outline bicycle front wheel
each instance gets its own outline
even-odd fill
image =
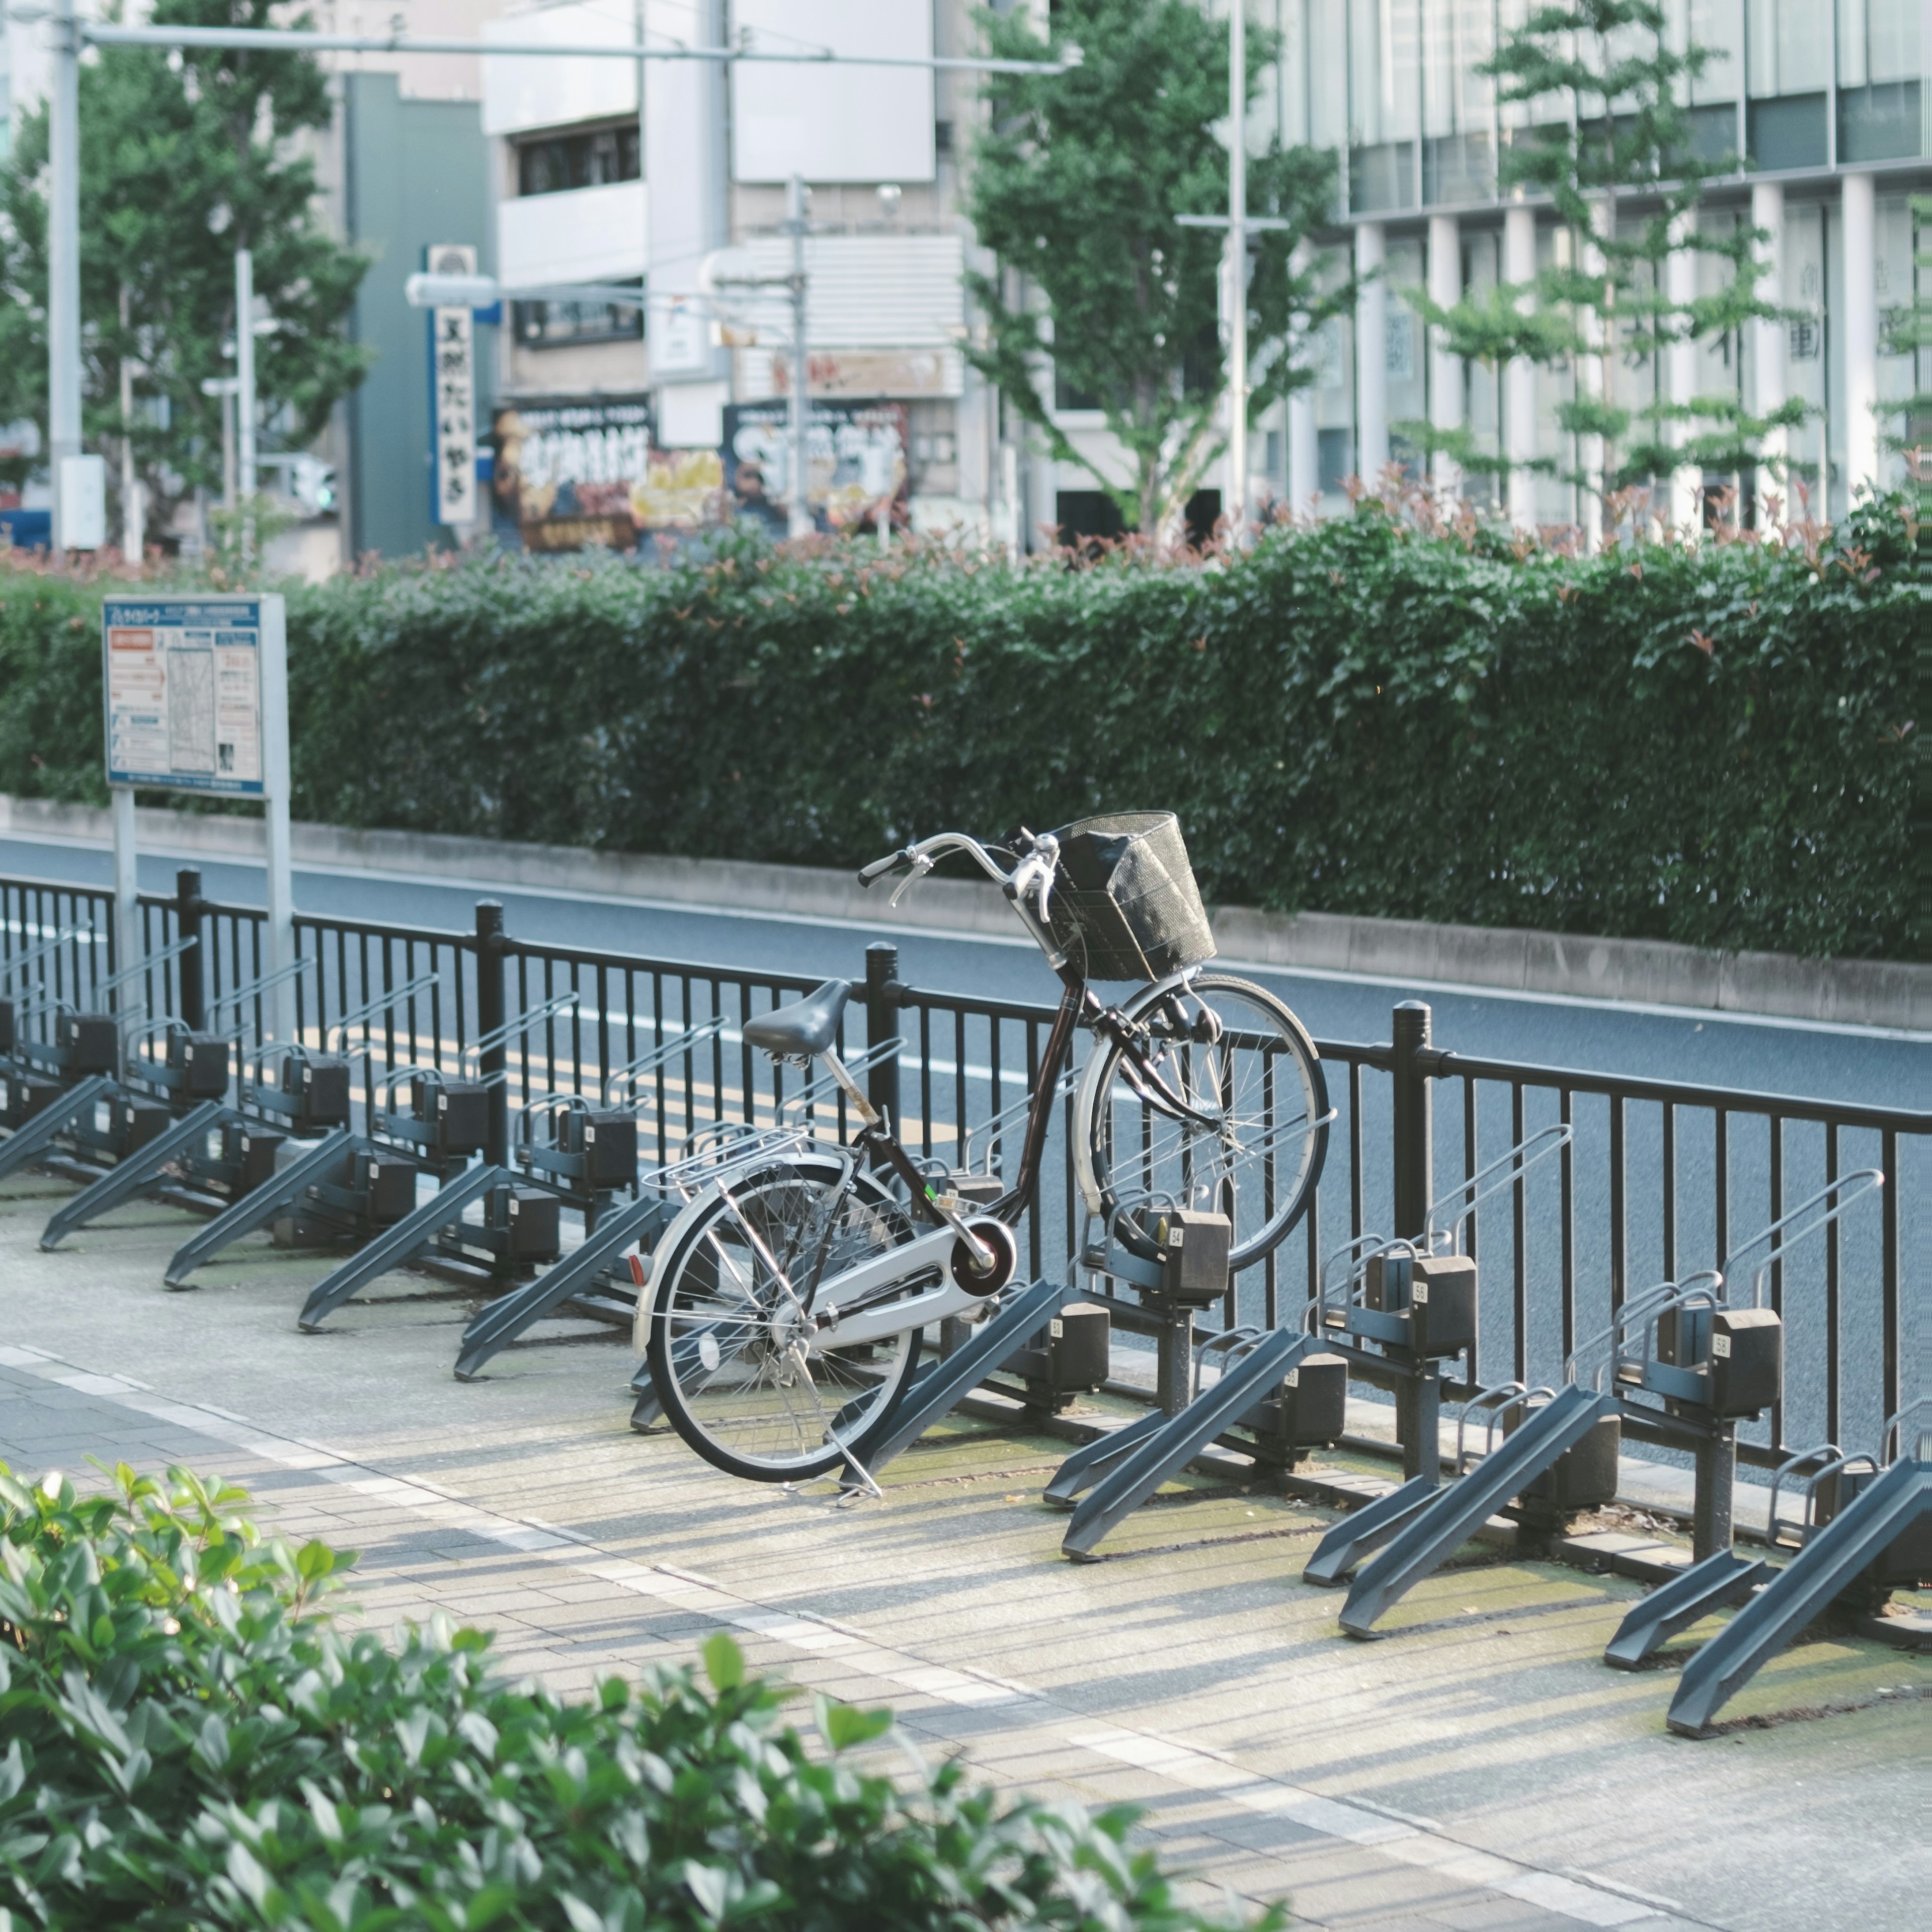
[[[1267,1256],[1296,1224],[1312,1197],[1326,1154],[1329,1108],[1322,1069],[1312,1041],[1290,1008],[1266,989],[1226,974],[1200,972],[1178,986],[1148,988],[1124,1005],[1125,1018],[1144,1030],[1143,1050],[1160,1085],[1143,1079],[1135,1061],[1118,1042],[1102,1047],[1082,1079],[1075,1153],[1085,1204],[1124,1249],[1150,1261],[1160,1253],[1152,1230],[1163,1208],[1220,1212],[1232,1222],[1231,1267],[1238,1270]],[[1163,1104],[1162,1087],[1185,1110]]]
[[[911,1240],[914,1231],[904,1207],[870,1174],[851,1175],[842,1160],[806,1157],[778,1162],[730,1179],[700,1201],[668,1234],[661,1262],[656,1262],[646,1354],[664,1414],[688,1444],[717,1468],[751,1480],[798,1481],[826,1473],[844,1463],[843,1450],[884,1416],[916,1367],[921,1334],[917,1330],[856,1348],[811,1354],[811,1286]]]

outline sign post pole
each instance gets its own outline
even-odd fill
[[[140,956],[140,938],[135,792],[131,786],[114,786],[110,791],[114,881],[114,970],[118,971],[133,964]]]
[[[292,963],[296,957],[292,907],[285,609],[281,597],[263,598],[260,634],[261,706],[266,831],[267,969],[271,974]],[[269,1031],[276,1037],[289,1040],[296,1037],[296,986],[291,978],[270,989]]]

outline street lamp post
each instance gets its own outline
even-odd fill
[[[80,276],[78,208],[78,80],[79,32],[73,0],[55,0],[52,14],[53,58],[49,99],[48,262],[49,456],[52,509],[52,549],[58,556],[75,533],[64,528],[67,492],[63,488],[63,465],[82,453]]]
[[[1247,280],[1245,147],[1245,0],[1234,0],[1230,11],[1228,286],[1228,386],[1230,402],[1226,509],[1233,542],[1244,543],[1246,529],[1248,354],[1246,304]]]
[[[245,248],[236,250],[235,261],[236,374],[236,489],[243,519],[241,536],[242,556],[244,566],[254,561],[254,501],[257,488],[256,436],[256,392],[254,359],[254,300],[251,251]]]
[[[809,535],[814,528],[808,502],[808,429],[806,298],[807,284],[805,262],[806,190],[802,178],[794,175],[788,184],[787,227],[791,238],[790,290],[793,314],[793,363],[789,398],[791,485],[788,534],[794,538]]]

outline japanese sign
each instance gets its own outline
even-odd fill
[[[578,549],[588,544],[626,549],[634,546],[641,532],[692,530],[716,518],[723,476],[718,452],[710,448],[665,450],[656,446],[650,404],[644,397],[528,398],[499,406],[494,418],[495,520],[499,536],[536,550]]]
[[[282,635],[282,599],[274,596],[207,596],[183,599],[106,598],[103,617],[107,778],[110,786],[164,788],[250,796],[264,796],[267,778],[263,718],[265,634]]]
[[[830,401],[813,398],[808,407],[807,501],[818,528],[836,530],[861,523],[886,499],[902,507],[908,487],[908,411],[902,403]],[[785,528],[782,506],[790,500],[789,403],[780,400],[729,406],[724,412],[724,476],[739,515],[766,521],[778,535]]]
[[[474,320],[468,307],[438,308],[431,311],[430,375],[433,427],[433,520],[445,525],[471,524],[478,515],[476,472],[476,444]],[[467,244],[434,244],[428,251],[430,272],[443,274],[475,274],[478,250]]]

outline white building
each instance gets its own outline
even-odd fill
[[[961,353],[968,321],[961,280],[970,243],[960,209],[956,131],[975,110],[976,78],[916,68],[522,58],[486,61],[484,128],[494,140],[496,272],[505,292],[582,286],[603,291],[591,299],[512,299],[500,332],[498,407],[520,410],[508,428],[512,464],[528,451],[526,522],[563,516],[554,502],[563,436],[630,434],[627,406],[645,401],[658,460],[651,508],[674,524],[726,479],[704,462],[724,448],[731,409],[781,401],[794,362],[790,296],[782,288],[744,286],[787,274],[791,244],[782,230],[788,179],[800,176],[811,189],[806,272],[809,394],[823,415],[877,404],[902,436],[910,517],[916,526],[985,528],[991,477],[988,399]],[[760,50],[928,57],[970,48],[970,10],[962,0],[736,0],[610,8],[594,0],[508,14],[486,30],[500,44],[634,45],[640,16],[648,46],[747,45]],[[610,512],[616,500],[600,486],[569,507],[587,516]],[[644,315],[609,292],[647,288]],[[614,405],[594,423],[581,406],[599,398]],[[760,459],[768,472],[784,463],[782,448]],[[786,494],[782,476],[766,476],[771,496]]]

